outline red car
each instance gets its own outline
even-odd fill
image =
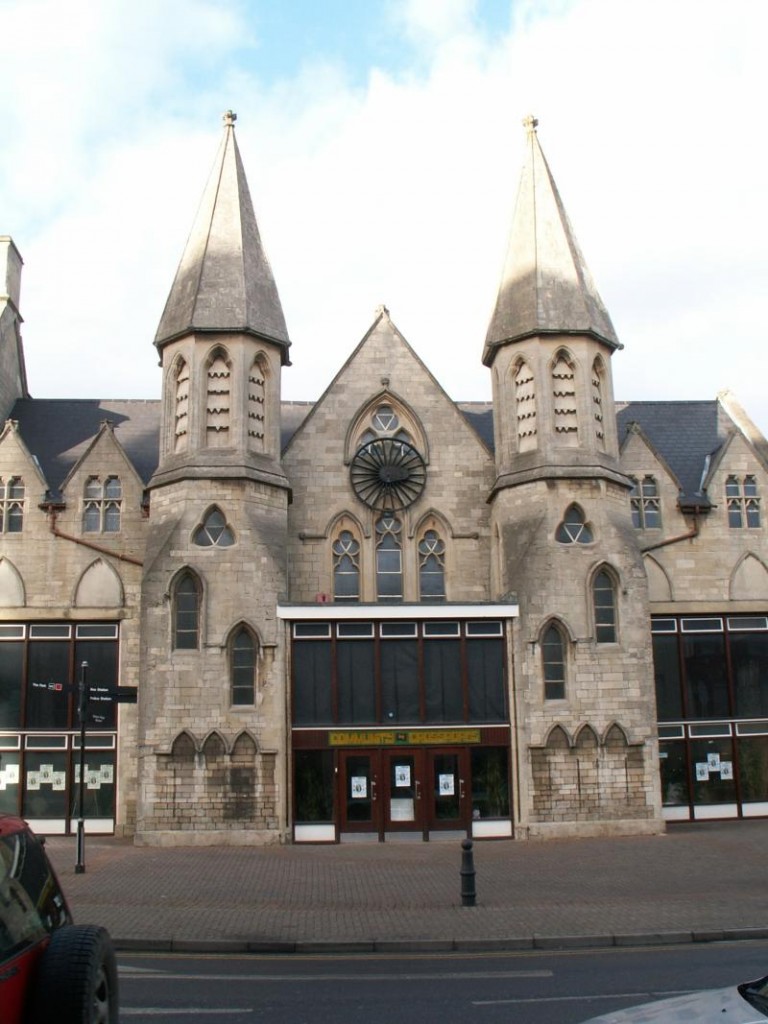
[[[0,814],[0,1021],[4,1024],[76,1024],[118,1024],[117,968],[112,942],[106,930],[96,926],[75,926],[68,906],[41,840],[35,836],[24,821],[16,817]]]

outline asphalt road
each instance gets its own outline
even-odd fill
[[[642,948],[484,954],[361,955],[351,956],[288,955],[187,956],[120,953],[121,1023],[194,1020],[198,1024],[256,1024],[268,1021],[283,1024],[513,1024],[576,1024],[596,1015],[672,995],[735,984],[768,973],[768,942],[741,942]]]

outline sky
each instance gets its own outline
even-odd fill
[[[765,176],[768,4],[761,0],[285,0],[0,0],[0,29],[5,43],[0,91],[0,235],[11,235],[24,260],[20,305],[30,393],[39,398],[159,398],[161,380],[153,338],[220,140],[222,111],[237,111],[237,139],[292,341],[291,366],[283,371],[283,399],[317,399],[370,326],[380,303],[449,395],[456,400],[488,400],[492,389],[480,356],[501,273],[523,156],[525,115],[537,116],[539,138],[588,265],[624,348],[613,355],[614,394],[621,400],[708,400],[729,388],[764,433],[768,433],[768,388],[765,380],[768,321],[768,189]]]

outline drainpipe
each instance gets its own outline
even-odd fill
[[[143,567],[143,560],[113,550],[107,547],[64,532],[58,529],[56,525],[57,516],[63,506],[50,503],[43,503],[39,507],[48,513],[50,532],[56,537],[69,541],[127,563]]]
[[[693,528],[687,532],[655,543],[641,548],[641,554],[643,554],[670,545],[697,537],[699,533],[699,508],[697,505],[692,511],[694,522]]]

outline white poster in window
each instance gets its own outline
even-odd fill
[[[438,777],[438,787],[440,796],[453,796],[455,793],[455,780],[453,774],[444,774],[440,773]]]
[[[0,771],[0,792],[5,791],[6,789],[6,778],[4,772]]]
[[[696,763],[696,781],[708,781],[709,779],[710,767],[708,763],[704,762],[705,763]]]
[[[40,779],[39,772],[28,772],[26,778],[26,788],[30,791],[35,791],[40,789]]]
[[[710,771],[720,771],[720,754],[717,752],[709,752],[707,755],[707,761]]]
[[[111,764],[101,764],[100,771],[101,782],[104,784],[112,784],[114,780],[114,766]]]
[[[87,769],[85,778],[87,789],[99,789],[101,786],[101,777],[99,769]]]
[[[39,768],[39,780],[41,784],[51,784],[53,780],[54,769],[52,764],[41,764]]]
[[[5,780],[7,785],[18,785],[20,778],[20,766],[16,763],[11,765],[7,765],[4,770]]]
[[[367,777],[352,777],[350,781],[350,791],[352,799],[367,799]]]
[[[411,769],[410,765],[396,765],[394,769],[395,783],[395,787],[410,787],[411,783]]]
[[[723,761],[720,764],[720,776],[722,780],[733,780],[733,762]]]
[[[66,787],[66,776],[65,772],[61,771],[59,772],[54,772],[52,780],[52,785],[53,791],[65,791]]]

